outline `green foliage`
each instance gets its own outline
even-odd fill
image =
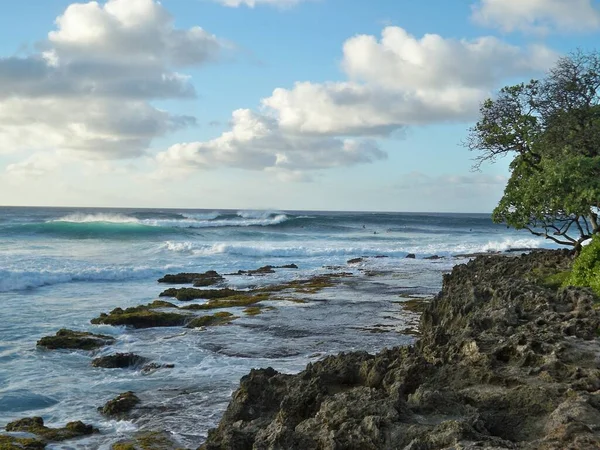
[[[493,214],[493,220],[520,229],[527,229],[534,234],[548,238],[558,243],[580,248],[581,244],[599,232],[598,213],[600,205],[600,54],[595,52],[587,54],[577,52],[560,60],[544,79],[503,88],[495,99],[489,99],[481,106],[480,119],[470,131],[466,146],[471,150],[479,151],[475,166],[479,168],[482,163],[510,155],[515,156],[510,164],[511,174],[503,196]]]
[[[600,237],[595,235],[590,244],[584,247],[579,256],[575,260],[571,274],[564,284],[566,286],[571,286],[590,287],[596,294],[600,295]]]

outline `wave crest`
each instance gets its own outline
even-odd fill
[[[47,270],[35,271],[13,270],[0,270],[0,292],[9,292],[35,288],[45,286],[75,282],[83,282],[87,281],[96,282],[100,282],[121,281],[133,279],[142,279],[155,276],[163,271],[146,267],[132,268],[106,268],[92,267],[76,271],[53,271]]]

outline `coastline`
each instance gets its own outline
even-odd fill
[[[600,341],[600,315],[597,298],[588,290],[573,288],[559,289],[547,282],[548,277],[569,267],[572,259],[567,251],[547,251],[506,258],[502,256],[482,256],[454,268],[451,274],[444,277],[442,290],[426,308],[420,320],[420,338],[415,345],[385,350],[375,355],[360,352],[328,357],[307,367],[299,375],[282,375],[271,369],[254,370],[244,377],[218,427],[211,431],[201,450],[314,449],[448,449],[452,448],[525,449],[600,449]]]

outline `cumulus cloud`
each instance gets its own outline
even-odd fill
[[[217,58],[225,45],[202,28],[178,29],[174,27],[173,19],[157,0],[110,0],[103,4],[95,2],[70,5],[56,21],[56,28],[41,45],[41,52],[25,57],[0,58],[0,152],[54,148],[84,153],[86,157],[114,159],[136,156],[144,152],[154,138],[195,123],[194,117],[174,115],[153,106],[150,101],[158,99],[194,98],[196,93],[188,77],[178,72],[178,68],[200,65]]]
[[[162,168],[169,167],[183,169],[208,169],[222,167],[229,167],[256,170],[264,170],[285,181],[306,181],[310,178],[304,171],[339,167],[371,162],[385,158],[386,154],[371,140],[344,139],[329,137],[290,135],[281,130],[276,120],[247,109],[239,109],[232,114],[232,129],[217,138],[209,141],[176,144],[157,156],[157,161]]]
[[[269,5],[283,8],[293,6],[297,4],[308,0],[215,0],[217,1],[225,6],[231,7],[235,7],[246,6],[252,8],[258,5]]]
[[[529,75],[548,69],[556,59],[555,53],[543,46],[532,46],[525,49],[507,44],[493,37],[484,37],[473,40],[446,39],[438,35],[428,34],[418,39],[399,27],[385,27],[380,40],[371,35],[362,35],[351,38],[344,45],[342,67],[349,80],[341,82],[320,83],[300,82],[291,89],[279,88],[261,102],[268,112],[278,118],[281,128],[291,133],[302,133],[356,135],[382,135],[405,126],[450,121],[470,120],[476,115],[480,102],[506,78]]]
[[[555,30],[563,32],[576,32],[600,29],[600,8],[597,2],[592,0],[481,0],[473,6],[473,19],[480,24],[501,29],[506,32],[521,31],[537,33],[548,33]]]
[[[283,181],[308,181],[310,171],[373,162],[387,157],[373,140],[409,126],[454,121],[466,121],[475,117],[481,101],[505,79],[545,70],[555,61],[556,55],[544,46],[533,46],[525,49],[510,45],[492,37],[485,37],[473,40],[454,40],[431,34],[418,39],[398,27],[386,27],[380,39],[366,35],[355,36],[344,43],[342,65],[347,81],[322,83],[299,82],[292,89],[276,88],[270,97],[263,99],[261,113],[245,109],[233,112],[232,129],[210,141],[177,144],[157,156],[160,166],[190,171],[194,168],[232,167],[267,171]]]

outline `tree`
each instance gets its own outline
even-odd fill
[[[493,220],[550,239],[559,244],[570,245],[579,250],[583,242],[600,233],[599,219],[600,205],[600,53],[584,53],[579,51],[561,59],[544,79],[503,88],[495,99],[486,99],[480,110],[480,119],[469,131],[466,147],[480,153],[475,159],[474,169],[479,169],[482,164],[509,155],[513,156],[510,166],[511,174],[502,198],[493,213]]]

